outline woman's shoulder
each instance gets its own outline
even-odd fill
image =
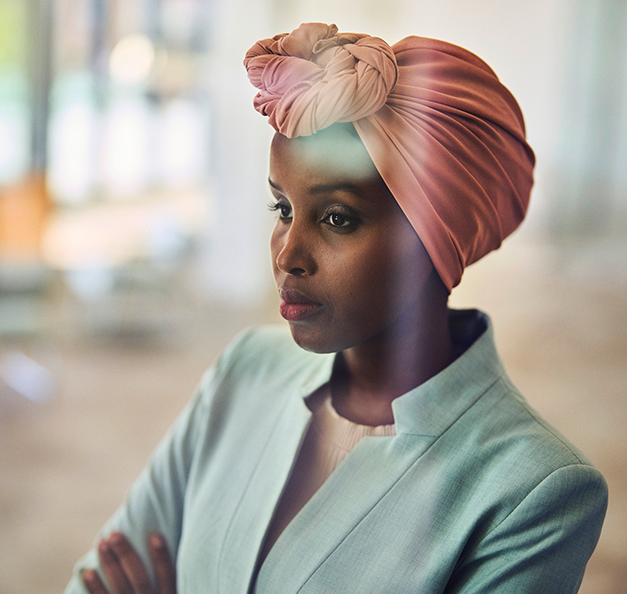
[[[511,503],[523,495],[526,489],[532,490],[544,484],[568,484],[577,489],[591,489],[602,499],[607,497],[607,487],[601,474],[590,460],[577,446],[537,412],[512,383],[507,375],[502,375],[491,387],[460,419],[457,443],[449,445],[473,453],[470,470],[480,483],[482,477],[488,484],[497,477],[503,493],[507,493]]]
[[[588,458],[566,437],[535,410],[510,379],[497,352],[491,323],[486,315],[476,311],[451,311],[451,328],[459,343],[465,346],[463,354],[448,368],[416,394],[420,399],[408,400],[404,407],[416,420],[404,423],[415,433],[442,435],[438,445],[473,467],[474,476],[494,476],[510,477],[513,483],[520,484],[524,477],[531,484],[540,482],[554,471],[568,467],[573,474],[598,474]],[[432,419],[428,424],[424,419],[425,415]]]

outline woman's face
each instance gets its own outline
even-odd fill
[[[276,134],[272,143],[269,181],[274,200],[270,207],[277,212],[277,221],[270,241],[274,274],[281,299],[280,312],[289,323],[294,340],[303,348],[316,352],[337,352],[391,336],[402,330],[405,322],[415,319],[426,282],[433,269],[431,262],[420,240],[376,170],[362,143],[346,125],[335,125],[311,137],[292,139]]]

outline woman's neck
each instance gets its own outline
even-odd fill
[[[344,351],[338,358],[332,379],[333,405],[340,415],[354,422],[367,425],[390,424],[394,422],[391,405],[393,400],[425,382],[448,366],[456,357],[449,326],[448,309],[445,301],[443,306],[427,308],[411,320],[404,318],[386,335]]]

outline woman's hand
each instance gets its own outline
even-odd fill
[[[152,585],[149,576],[139,556],[124,534],[117,532],[112,532],[107,539],[101,540],[98,546],[98,551],[100,563],[111,589],[111,593],[107,589],[96,571],[92,569],[85,570],[82,574],[82,580],[90,594],[171,594],[176,594],[176,586],[175,571],[164,537],[157,533],[151,534],[148,539],[148,548],[156,578],[156,591]]]

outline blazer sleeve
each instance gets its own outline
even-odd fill
[[[194,396],[153,453],[142,473],[128,492],[123,503],[99,532],[90,551],[75,564],[73,575],[64,594],[88,594],[79,577],[81,571],[87,568],[95,568],[106,583],[100,566],[96,547],[99,541],[113,531],[123,532],[131,542],[142,559],[150,575],[154,578],[146,543],[148,535],[153,532],[161,532],[166,539],[171,554],[175,560],[181,533],[185,494],[189,475],[196,453],[196,447],[207,424],[211,410],[213,394],[235,352],[248,334],[243,334],[228,347],[223,354],[205,374]]]
[[[512,512],[475,547],[461,558],[445,592],[449,594],[537,594],[568,594],[577,592],[583,577],[586,564],[598,541],[607,505],[607,486],[601,474],[591,465],[573,464],[554,471],[532,490]]]

